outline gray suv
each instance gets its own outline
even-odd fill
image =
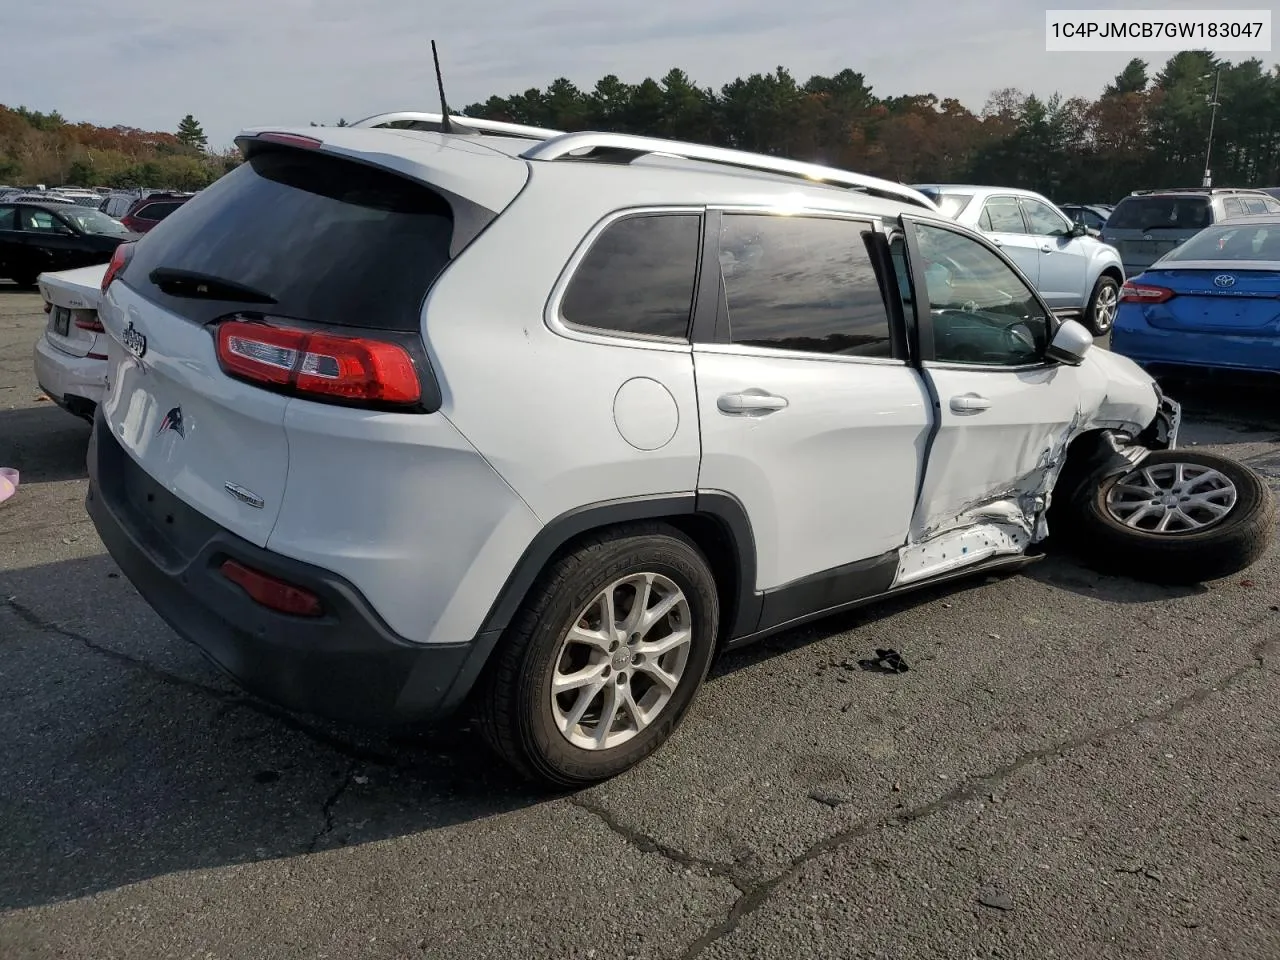
[[[1225,188],[1171,188],[1173,189],[1136,191],[1119,203],[1102,229],[1102,240],[1119,249],[1127,278],[1138,275],[1161,257],[1209,225],[1236,217],[1280,212],[1280,201],[1260,190]]]

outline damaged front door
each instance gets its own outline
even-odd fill
[[[1077,369],[1045,360],[1045,351],[1053,330],[1052,312],[996,251],[968,234],[937,224],[904,217],[895,263],[901,270],[904,248],[915,296],[918,351],[924,376],[934,401],[936,418],[907,547],[897,582],[905,583],[999,555],[1021,553],[1033,539],[1036,514],[1078,418],[1080,392]]]

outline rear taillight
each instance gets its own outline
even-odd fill
[[[253,600],[261,605],[280,612],[297,616],[316,617],[322,614],[323,608],[319,598],[306,590],[246,566],[228,558],[219,568],[224,577],[244,590]]]
[[[1122,287],[1120,298],[1120,302],[1157,304],[1165,302],[1175,296],[1174,292],[1167,288],[1128,281]]]
[[[46,300],[44,303],[44,312],[51,313],[53,308],[51,301]]]
[[[421,398],[421,387],[413,358],[404,347],[388,341],[362,337],[345,337],[260,322],[227,319],[217,328],[217,353],[223,371],[243,379],[286,388],[311,398],[406,405],[418,403]]]
[[[110,285],[125,267],[133,255],[133,242],[119,244],[113,253],[101,282],[101,291],[106,292]]]
[[[71,310],[72,321],[77,328],[96,333],[105,332],[102,324],[99,319],[96,311],[92,310]]]

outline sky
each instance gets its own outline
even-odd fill
[[[494,94],[509,95],[565,76],[586,90],[608,72],[633,83],[681,66],[699,86],[718,87],[739,76],[785,67],[799,80],[848,68],[860,71],[879,97],[925,92],[958,99],[976,112],[995,88],[1016,87],[1027,93],[1095,97],[1135,53],[1046,53],[1045,8],[1213,9],[1209,0],[1090,0],[807,0],[647,0],[614,5],[595,0],[111,0],[2,0],[5,36],[37,39],[8,45],[0,80],[0,103],[59,112],[68,120],[172,131],[187,112],[201,121],[213,149],[227,148],[241,127],[348,121],[391,110],[439,110],[429,47],[434,38],[440,49],[449,103],[454,111]],[[1170,54],[1143,53],[1155,73]],[[1244,0],[1231,7],[1265,8],[1275,0]],[[1234,62],[1251,54],[1223,54]],[[1269,65],[1278,56],[1260,53]]]

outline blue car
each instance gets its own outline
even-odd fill
[[[1169,372],[1219,369],[1280,374],[1280,214],[1239,218],[1206,228],[1124,283],[1111,337],[1111,349],[1150,369],[1167,368]]]

